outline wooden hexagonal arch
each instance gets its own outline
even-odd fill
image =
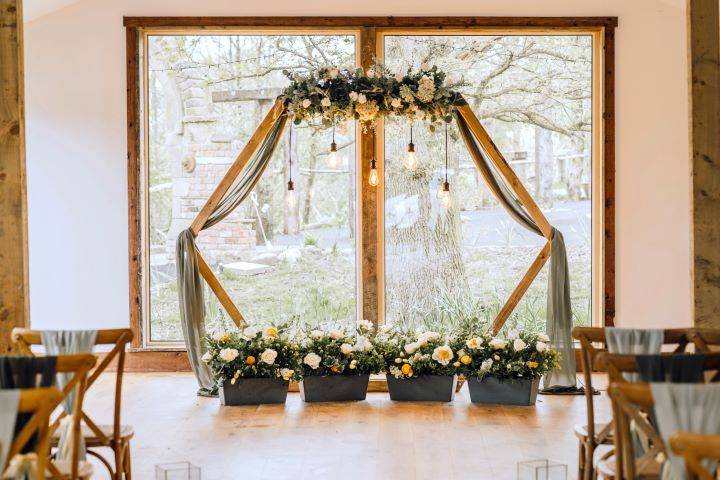
[[[497,333],[501,328],[542,268],[550,256],[552,241],[552,227],[530,194],[507,162],[467,103],[458,107],[458,113],[464,120],[482,149],[513,192],[519,199],[528,214],[537,225],[541,233],[547,242],[538,254],[493,321],[492,332]],[[268,134],[278,118],[286,113],[284,98],[280,97],[276,102],[237,157],[192,223],[190,228],[195,236],[199,233],[207,220]],[[198,250],[196,249],[199,271],[221,304],[238,327],[242,327],[245,323],[244,317]],[[472,140],[463,136],[470,154],[488,185],[492,183],[485,169],[481,168],[482,161],[480,152],[470,144]],[[496,195],[499,194],[491,188]]]

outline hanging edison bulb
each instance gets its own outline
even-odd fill
[[[448,181],[444,181],[438,193],[438,198],[440,205],[444,208],[449,208],[451,204],[450,186]]]
[[[438,199],[442,207],[448,209],[451,203],[450,186],[448,179],[448,126],[446,122],[445,127],[445,178],[443,183],[438,193]]]
[[[411,171],[415,169],[418,162],[417,157],[415,151],[415,146],[413,142],[412,134],[413,130],[412,131],[412,124],[410,127],[410,141],[408,145],[408,149],[403,161],[405,168]]]
[[[377,186],[379,182],[379,178],[378,173],[376,166],[376,160],[373,158],[371,161],[371,168],[369,177],[368,181],[370,186]]]
[[[327,166],[334,169],[337,168],[340,163],[340,157],[337,151],[337,144],[333,141],[330,148],[330,152],[327,159]]]
[[[286,197],[287,206],[292,209],[293,208],[294,208],[297,203],[297,199],[296,192],[294,188],[294,184],[292,180],[291,179],[288,183],[288,187]]]
[[[376,187],[379,183],[379,177],[378,172],[376,167],[375,152],[375,141],[376,143],[374,125],[373,128],[372,144],[373,154],[370,165],[370,172],[368,180],[370,186]]]

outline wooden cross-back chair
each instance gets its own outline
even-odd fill
[[[113,425],[98,424],[82,410],[81,415],[83,425],[82,432],[89,454],[99,459],[107,469],[112,479],[120,480],[132,478],[131,465],[130,441],[134,434],[133,427],[121,424],[122,386],[125,360],[126,346],[133,338],[133,333],[129,328],[98,330],[94,345],[113,345],[112,349],[104,354],[103,359],[90,374],[85,389],[89,389],[112,362],[116,360],[116,371],[113,416]],[[23,351],[32,353],[31,345],[42,345],[42,332],[38,330],[21,329],[15,328],[12,334],[13,339]],[[114,465],[100,453],[95,450],[102,447],[111,448],[114,458]],[[54,436],[51,441],[54,447],[57,443],[58,437]]]
[[[664,445],[656,429],[652,424],[648,415],[649,410],[643,408],[653,405],[636,402],[613,393],[610,388],[613,411],[614,432],[616,441],[614,462],[607,460],[599,464],[598,469],[604,475],[608,476],[613,472],[621,478],[630,479],[658,479],[660,474],[660,467],[656,459],[659,454],[664,453]],[[609,379],[616,392],[625,390],[618,390],[617,386],[648,385],[629,382],[623,374],[639,372],[636,354],[615,354],[603,353],[598,355],[597,364],[608,372]],[[636,459],[631,433],[631,425],[647,439],[648,450],[641,456]],[[705,354],[703,367],[703,371],[718,371],[720,367],[720,352]],[[675,353],[665,353],[664,355],[672,355]]]
[[[21,452],[36,433],[36,441],[33,451],[37,458],[35,468],[37,478],[43,478],[46,470],[49,451],[49,418],[52,411],[62,400],[62,395],[60,391],[52,387],[45,388],[20,389],[17,413],[33,414],[20,431],[13,439],[8,451],[6,465],[0,465],[0,478],[15,478],[14,467],[8,467],[14,457]]]
[[[702,459],[720,460],[720,435],[712,435],[696,434],[684,432],[679,432],[670,437],[670,446],[675,454],[682,456],[685,461],[687,480],[716,480],[716,475],[706,469],[701,463]]]
[[[602,423],[597,423],[595,418],[594,403],[594,389],[592,383],[592,372],[606,372],[598,364],[596,360],[598,355],[607,351],[607,343],[604,328],[594,327],[575,327],[572,331],[573,338],[579,342],[581,347],[581,363],[583,374],[586,405],[587,423],[574,426],[575,435],[578,439],[578,479],[590,480],[595,477],[594,464],[595,451],[599,445],[612,445],[614,441],[614,431],[612,422]],[[684,352],[690,341],[689,334],[690,329],[665,329],[664,334],[663,345],[676,345],[674,352],[679,353]],[[605,461],[612,454],[612,450],[605,452],[601,460]]]

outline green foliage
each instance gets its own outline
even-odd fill
[[[493,337],[488,334],[466,337],[463,347],[458,353],[460,366],[459,370],[467,377],[493,377],[501,379],[514,378],[538,378],[557,367],[558,353],[549,345],[549,339],[546,335],[523,332],[511,331],[506,338]]]
[[[319,246],[319,241],[317,237],[312,235],[313,234],[306,234],[304,237],[303,242],[303,246],[315,246],[315,247]]]
[[[370,337],[372,323],[365,321],[361,321],[353,335],[342,329],[317,329],[303,331],[300,336],[298,349],[301,362],[300,371],[302,376],[350,375],[373,374],[381,372],[384,366],[383,358],[376,349],[374,344]]]
[[[286,326],[270,326],[263,330],[253,327],[247,327],[241,332],[228,332],[220,331],[206,337],[208,349],[203,359],[211,368],[215,377],[218,381],[231,380],[234,384],[234,380],[240,377],[267,378],[283,378],[287,380],[299,378],[298,371],[298,352],[297,345],[288,338]]]

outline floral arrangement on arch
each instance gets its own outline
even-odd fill
[[[425,375],[454,375],[458,373],[459,359],[457,352],[459,341],[452,337],[447,337],[438,332],[428,331],[419,333],[411,332],[401,332],[389,327],[382,330],[376,338],[377,344],[385,362],[385,372],[399,379],[410,378]]]
[[[248,326],[240,332],[232,332],[218,331],[206,337],[208,349],[202,358],[210,367],[217,381],[229,380],[232,385],[236,379],[243,377],[264,378],[281,378],[288,381],[299,379],[297,345],[287,336],[287,326],[269,326],[262,329],[252,326]]]
[[[465,377],[494,377],[500,379],[517,378],[536,379],[549,372],[558,366],[559,353],[551,346],[549,337],[543,333],[537,334],[513,330],[508,333],[507,338],[494,337],[488,333],[469,337],[465,341],[462,349],[459,353],[460,371]]]
[[[303,332],[299,344],[299,357],[301,361],[301,377],[316,376],[351,375],[375,374],[381,372],[384,365],[382,357],[376,349],[372,337],[373,326],[372,322],[365,320],[360,320],[354,333],[350,334],[344,329],[339,328],[327,329],[314,329],[308,332]]]
[[[283,71],[292,83],[284,90],[285,102],[296,124],[315,118],[321,118],[324,125],[329,126],[349,120],[358,120],[371,126],[376,118],[394,115],[405,118],[410,121],[420,120],[429,121],[431,130],[438,123],[451,121],[453,110],[462,100],[461,94],[452,89],[462,85],[461,82],[446,84],[446,73],[434,66],[430,67],[424,64],[417,70],[408,69],[405,73],[391,73],[384,65],[377,63],[366,70],[359,68],[352,70],[329,66],[305,74]]]

